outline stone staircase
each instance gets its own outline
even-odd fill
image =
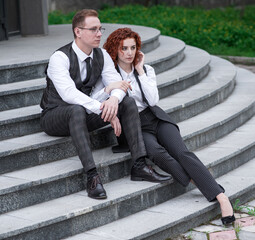
[[[70,137],[51,137],[42,132],[39,125],[40,108],[38,104],[45,84],[43,71],[49,57],[54,50],[72,40],[71,25],[50,26],[50,33],[48,37],[15,38],[0,43],[1,52],[0,67],[0,194],[0,239],[87,239],[91,240],[116,239],[164,239],[175,236],[199,225],[215,217],[221,212],[216,202],[209,203],[192,184],[185,188],[172,180],[163,184],[130,181],[129,176],[131,164],[130,153],[113,154],[110,147],[116,143],[112,129],[108,126],[90,133],[93,149],[93,154],[109,198],[99,201],[88,198],[85,189],[86,178]],[[196,153],[220,184],[224,186],[227,194],[233,202],[237,198],[245,202],[255,197],[255,100],[255,74],[235,66],[229,62],[192,46],[188,46],[180,40],[160,35],[158,30],[140,26],[130,26],[140,34],[143,41],[143,50],[146,54],[146,62],[154,67],[157,75],[160,98],[159,104],[178,124],[185,142],[189,148]],[[110,32],[125,25],[104,24],[107,30],[102,43]]]

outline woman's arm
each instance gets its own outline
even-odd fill
[[[145,74],[143,67],[144,63],[144,54],[141,52],[139,52],[139,55],[138,62],[135,67],[139,75],[140,76],[138,76],[141,83],[141,86],[144,94],[150,106],[154,106],[158,103],[159,99],[158,90],[157,86],[156,77],[154,69],[150,66],[149,65],[145,65],[147,73]]]

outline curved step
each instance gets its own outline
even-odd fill
[[[164,109],[176,122],[179,122],[194,116],[209,109],[210,108],[220,103],[230,95],[233,90],[235,85],[236,69],[234,65],[227,61],[217,57],[212,56],[210,64],[210,71],[206,77],[199,83],[185,90],[170,96],[164,98],[160,100],[158,105]]]
[[[73,40],[72,28],[70,24],[63,24],[59,25],[49,25],[49,35],[39,38],[35,36],[23,38],[19,36],[13,37],[6,41],[1,42],[0,77],[0,84],[3,84],[33,79],[43,77],[45,68],[52,53],[62,46]],[[150,51],[159,45],[158,38],[160,34],[159,30],[153,28],[140,26],[130,25],[133,30],[138,32],[141,36],[143,45],[142,49],[146,52]],[[127,24],[103,24],[107,31],[103,34],[100,46],[102,46],[110,32],[119,27],[127,27]]]
[[[30,80],[26,81],[2,85],[3,87],[0,92],[0,110],[3,110],[0,113],[0,139],[5,139],[7,138],[21,136],[34,133],[40,131],[39,121],[40,111],[39,106],[34,106],[24,107],[30,105],[39,104],[42,92],[45,86],[45,78]],[[197,48],[188,46],[185,50],[185,57],[183,61],[175,67],[162,73],[157,76],[158,86],[160,98],[170,95],[185,89],[201,81],[201,79],[209,72],[210,55],[206,52]],[[20,107],[20,109],[6,110],[8,109],[17,108],[15,107]]]
[[[16,82],[16,83],[3,84],[1,85],[0,96],[0,111],[4,111],[12,109],[15,109],[28,106],[39,104],[42,96],[43,90],[46,86],[46,82],[45,78],[39,78],[41,79],[36,79],[32,80]]]
[[[236,78],[236,85],[235,89],[229,97],[225,101],[206,111],[198,115],[179,123],[180,128],[186,143],[189,149],[196,149],[206,145],[224,136],[235,129],[243,124],[252,117],[255,113],[255,99],[254,95],[255,87],[255,75],[251,72],[244,69],[238,68]]]
[[[0,213],[8,212],[53,199],[77,192],[85,189],[85,184],[82,165],[78,157],[73,157],[42,165],[0,175],[0,201],[3,205],[0,209]],[[206,166],[215,178],[219,177],[247,162],[251,159],[255,157],[255,141],[254,137],[255,125],[255,116],[252,119],[231,133],[215,142],[201,149],[194,152]],[[104,184],[129,175],[131,166],[130,154],[126,153],[118,154],[113,154],[110,148],[105,148],[93,152],[94,159],[102,177]],[[174,197],[181,192],[175,188],[180,188],[179,185],[171,181],[168,188],[172,193],[171,197]],[[184,188],[180,191],[187,191]],[[19,195],[19,201],[16,200]]]
[[[181,230],[185,231],[206,221],[216,216],[219,212],[219,208],[216,202],[209,203],[197,189],[190,191],[179,196],[182,191],[176,191],[180,186],[173,191],[175,196],[173,199],[172,191],[169,191],[169,183],[159,184],[144,182],[132,182],[127,177],[104,185],[108,195],[108,199],[100,201],[96,201],[87,197],[87,193],[84,191],[32,206],[8,213],[0,215],[0,221],[5,223],[0,231],[0,238],[11,237],[14,239],[25,237],[32,239],[35,235],[37,239],[56,239],[56,233],[58,239],[79,233],[94,228],[102,226],[98,229],[91,230],[94,232],[111,231],[120,228],[125,222],[125,226],[135,226],[129,223],[134,223],[138,224],[140,217],[146,215],[145,220],[140,223],[146,226],[146,237],[155,232],[159,235],[163,233],[161,226],[176,226],[177,222],[185,225],[190,218],[194,217],[199,218]],[[253,171],[255,164],[255,158],[247,163],[217,179],[217,182],[225,187],[228,196],[232,199],[238,196],[242,196],[242,201],[245,201],[255,196],[254,192],[255,188],[255,179]],[[158,224],[148,224],[153,219],[157,219]],[[176,220],[175,215],[182,218],[175,223]],[[160,214],[160,218],[155,218],[155,213]],[[120,236],[117,230],[115,237]],[[140,232],[137,237],[144,236]],[[67,224],[72,227],[66,228]],[[85,220],[86,224],[82,224]],[[143,229],[139,227],[139,231]]]
[[[200,82],[208,73],[210,68],[209,66],[211,57],[208,53],[203,50],[190,46],[186,46],[184,53],[185,55],[184,59],[178,65],[171,69],[157,75],[157,81],[159,92],[160,99],[181,91],[187,88]]]
[[[198,115],[179,124],[182,134],[184,131],[185,135],[184,138],[188,146],[191,150],[201,147],[214,141],[238,127],[250,118],[255,113],[255,102],[254,95],[255,85],[254,74],[245,70],[239,69],[238,74],[236,79],[237,83],[236,88],[232,95],[222,103],[205,112]],[[33,166],[45,162],[56,160],[75,155],[75,151],[70,138],[50,137],[43,133],[34,134],[2,141],[0,143],[1,173],[7,172],[11,170],[15,170],[29,166]],[[116,140],[110,127],[105,127],[105,128],[94,131],[91,139],[94,149],[114,144]],[[59,154],[55,154],[57,148],[60,151]],[[54,152],[54,157],[50,156],[50,152]],[[221,113],[220,118],[218,115],[219,111]],[[233,101],[238,104],[233,105]],[[245,91],[247,87],[249,91]],[[181,125],[185,125],[189,127],[186,127]],[[202,119],[207,119],[206,121]]]
[[[65,226],[64,234],[69,228],[66,227],[69,221],[77,220],[86,221],[86,228],[92,228],[102,223],[102,220],[108,222],[112,221],[117,218],[125,216],[125,210],[129,205],[131,201],[137,202],[132,211],[135,211],[143,209],[152,204],[157,204],[157,200],[151,201],[146,201],[145,198],[153,199],[155,194],[160,191],[166,191],[166,184],[158,184],[146,182],[133,182],[128,178],[124,178],[104,185],[106,190],[108,193],[108,197],[106,200],[96,201],[87,197],[87,193],[84,191],[50,201],[25,208],[5,214],[0,215],[0,221],[5,223],[0,230],[0,238],[11,237],[15,237],[22,238],[22,233],[33,239],[32,235],[36,236],[37,239],[56,239],[55,231],[58,224]],[[44,230],[40,231],[42,226],[51,236],[46,236]],[[61,234],[56,237],[59,239],[67,235]],[[107,213],[108,217],[102,218],[103,212]],[[116,208],[122,209],[117,215]],[[20,216],[20,219],[15,220],[15,225],[12,221]],[[113,189],[119,189],[119,191],[113,191]],[[88,217],[92,219],[87,222]],[[167,194],[166,193],[165,198],[167,199]]]
[[[46,84],[46,80],[42,78],[37,79],[15,82],[1,85],[0,96],[0,111],[1,111],[38,104],[39,104],[44,88]],[[184,52],[185,45],[183,42],[177,39],[166,37],[160,37],[160,46],[154,50],[153,49],[152,53],[147,53],[146,56],[148,55],[148,59],[147,63],[155,67],[155,71],[160,71],[164,71],[174,66],[179,63],[182,59],[184,55],[183,50]],[[198,75],[197,71],[202,72],[200,79],[204,74],[203,68],[205,64],[201,63],[199,65],[202,69],[197,70],[197,64],[194,68],[195,73],[191,73],[193,76],[194,74]],[[197,50],[197,52],[201,53],[203,58],[206,53],[201,50]],[[161,60],[157,61],[158,55],[161,55]],[[205,61],[208,62],[208,56],[205,56]],[[168,45],[171,46],[169,49]],[[164,51],[164,54],[161,52]],[[160,70],[159,69],[159,64],[160,66]],[[192,68],[189,70],[192,71]]]
[[[145,63],[147,63],[153,67],[155,71],[156,74],[160,73],[175,66],[179,63],[181,62],[184,57],[185,43],[182,41],[178,39],[170,37],[165,36],[161,36],[159,37],[160,45],[156,49],[151,51],[146,54]]]
[[[94,229],[72,237],[66,238],[70,240],[87,239],[91,240],[108,239],[160,239],[164,240],[168,238],[177,236],[177,235],[202,224],[210,220],[219,214],[219,208],[218,204],[214,202],[210,203],[206,201],[204,197],[196,189],[180,196],[158,205],[147,209],[122,219],[113,222],[104,226],[100,227]],[[227,189],[226,193],[232,201],[238,197],[244,202],[245,202],[255,197],[255,178],[253,170],[255,167],[255,158],[253,160],[217,179],[217,181]]]

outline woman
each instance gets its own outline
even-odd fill
[[[121,75],[124,81],[114,85],[109,85],[105,91],[109,92],[116,88],[120,88],[127,92],[129,96],[134,98],[136,102],[139,111],[144,140],[148,156],[164,171],[172,175],[174,179],[184,186],[188,185],[190,181],[194,183],[206,198],[209,202],[217,199],[220,205],[222,216],[222,224],[227,224],[232,223],[235,219],[232,206],[228,198],[224,193],[224,189],[217,183],[207,169],[194,153],[190,152],[185,145],[180,134],[178,127],[169,117],[165,112],[156,105],[159,99],[155,73],[153,68],[148,65],[144,65],[144,54],[140,51],[141,45],[141,41],[140,36],[129,28],[120,28],[110,34],[105,43],[104,47],[112,58],[118,71]]]

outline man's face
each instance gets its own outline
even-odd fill
[[[90,51],[94,48],[100,47],[99,46],[102,34],[100,30],[101,28],[101,24],[99,18],[91,16],[86,18],[83,25],[76,28],[76,34],[77,38],[76,38],[78,45],[84,52],[85,49],[86,53],[88,51],[92,52]]]

